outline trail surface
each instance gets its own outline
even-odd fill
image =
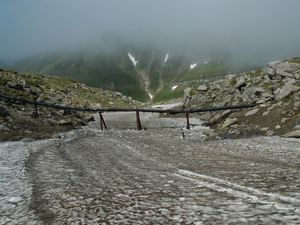
[[[1,187],[0,203],[1,223],[16,224],[28,221],[32,224],[112,224],[239,224],[265,224],[284,223],[295,224],[300,222],[300,141],[295,139],[285,139],[277,137],[259,137],[244,139],[205,141],[202,132],[204,128],[197,119],[191,119],[192,131],[184,130],[185,118],[159,118],[154,114],[141,114],[142,126],[148,129],[136,132],[135,113],[103,113],[104,118],[109,129],[105,131],[99,130],[99,120],[88,127],[61,134],[61,138],[30,142],[11,142],[1,143]],[[15,176],[8,175],[15,170]],[[182,138],[183,131],[186,138]],[[10,162],[14,158],[18,161]]]

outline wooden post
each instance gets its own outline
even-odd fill
[[[137,128],[139,131],[142,130],[141,122],[140,119],[139,115],[139,111],[137,108],[136,113],[137,127]]]
[[[35,113],[34,117],[37,118],[38,118],[38,113],[37,104],[35,102]]]
[[[107,127],[105,123],[101,112],[99,112],[100,120],[101,131],[102,129],[103,131],[103,124],[106,130],[107,128]]]
[[[189,130],[190,129],[189,116],[187,112],[186,115],[187,127],[185,127]]]

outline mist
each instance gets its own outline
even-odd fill
[[[234,59],[242,61],[248,60],[253,61],[261,60],[263,61],[280,60],[300,55],[300,28],[299,24],[300,18],[300,0],[294,0],[198,0],[98,0],[53,0],[49,1],[31,0],[1,0],[0,5],[0,63],[9,63],[32,55],[67,49],[102,48],[108,50],[114,47],[116,40],[138,46],[153,45],[168,49],[185,49],[198,52],[219,51],[227,52]]]

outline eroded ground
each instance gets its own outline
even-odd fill
[[[127,113],[102,114],[109,129],[105,131],[99,130],[99,120],[89,127],[62,134],[60,138],[30,142],[9,142],[1,143],[1,188],[0,203],[1,223],[16,224],[26,221],[31,224],[182,224],[264,224],[285,223],[294,224],[300,222],[300,141],[296,139],[284,139],[277,137],[257,137],[245,139],[232,139],[212,141],[203,141],[202,131],[207,128],[201,127],[199,121],[192,119],[190,123],[197,125],[190,131],[183,129],[186,120],[175,118],[160,118],[151,114],[141,114],[142,126],[148,129],[136,132],[135,114]],[[13,177],[8,174],[15,170]],[[182,131],[185,135],[185,139],[182,138]],[[17,158],[14,163],[9,161]],[[16,156],[16,152],[21,152]]]

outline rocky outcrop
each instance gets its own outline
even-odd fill
[[[63,106],[84,108],[123,107],[137,107],[138,101],[133,101],[130,97],[124,96],[118,92],[105,91],[100,89],[87,87],[87,86],[65,78],[43,76],[35,74],[26,74],[9,71],[0,70],[0,93],[11,96],[16,97]],[[0,140],[16,140],[27,137],[30,138],[47,138],[52,137],[53,132],[68,130],[85,125],[94,118],[88,113],[86,113],[38,106],[36,114],[35,105],[18,102],[0,97]]]
[[[257,105],[253,108],[236,110],[232,110],[224,116],[222,112],[202,113],[198,115],[204,120],[208,121],[211,126],[220,134],[229,135],[249,135],[253,134],[282,135],[292,132],[290,136],[297,136],[299,128],[300,120],[300,63],[280,62],[269,62],[264,70],[259,68],[253,71],[235,75],[228,75],[223,79],[206,84],[207,89],[203,87],[190,90],[197,93],[191,97],[188,108],[215,107],[219,107],[233,105],[239,105],[251,103]]]

